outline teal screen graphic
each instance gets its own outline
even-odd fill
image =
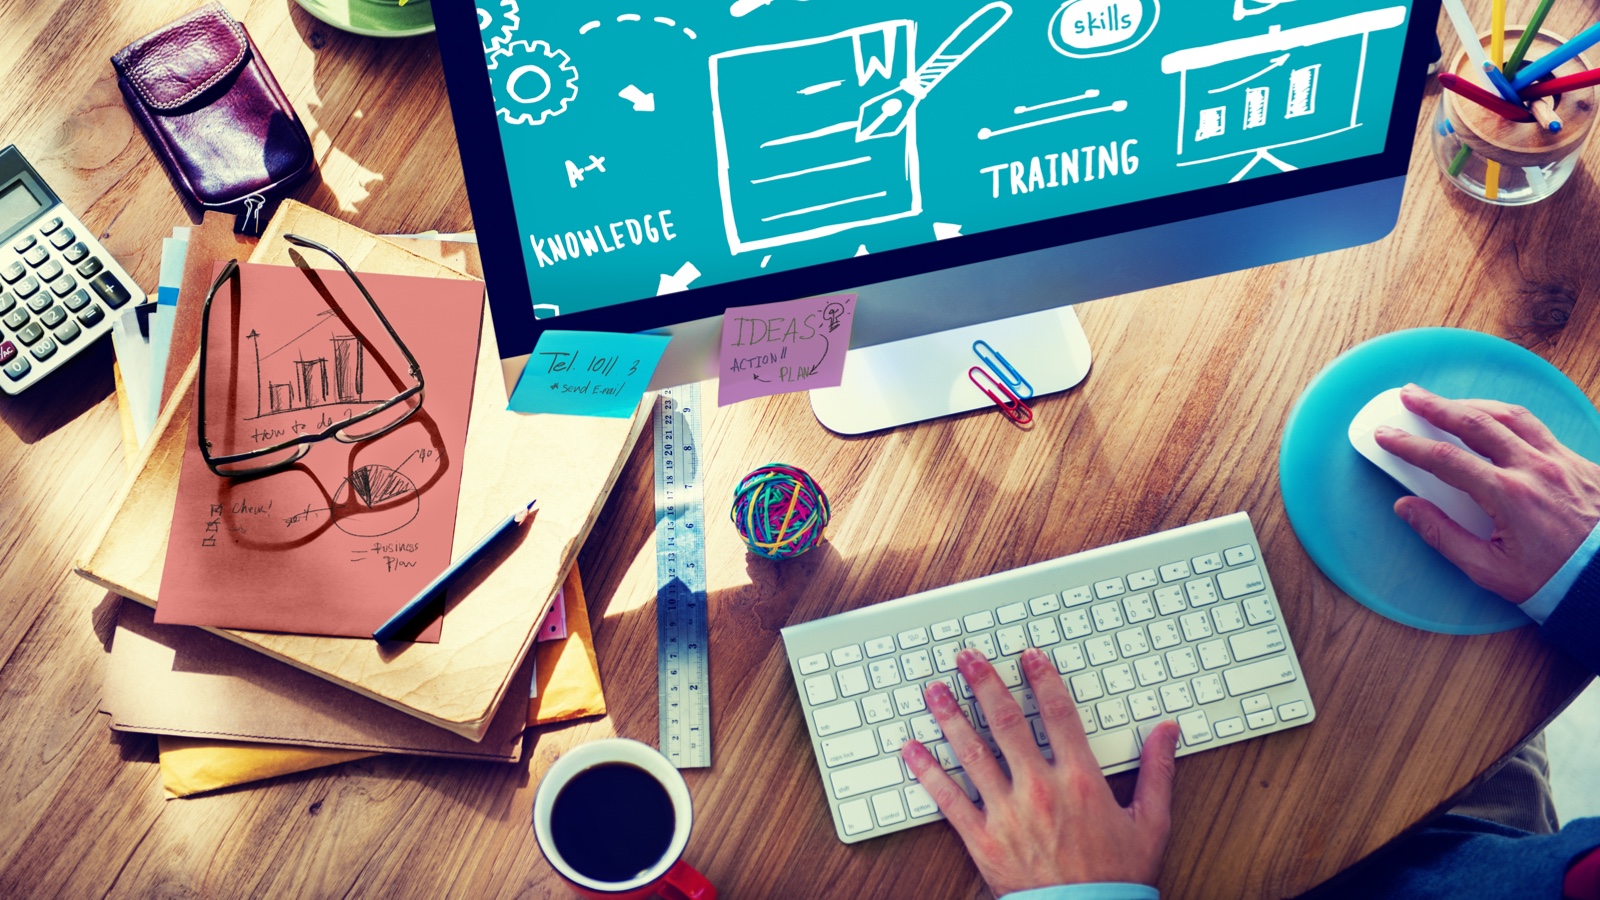
[[[763,0],[624,0],[560,4],[522,0],[478,0],[485,52],[536,311],[543,318],[685,290],[1155,198],[1383,152],[1411,7],[1379,0]]]

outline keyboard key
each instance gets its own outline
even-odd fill
[[[989,634],[976,634],[968,637],[965,642],[966,646],[979,652],[992,662],[998,655],[993,636]]]
[[[895,652],[896,644],[892,637],[886,636],[867,640],[865,644],[866,650],[866,657],[870,659],[884,656]]]
[[[1087,664],[1081,649],[1078,644],[1069,644],[1056,648],[1052,653],[1056,667],[1059,673],[1066,674],[1086,668]]]
[[[1161,715],[1162,711],[1155,692],[1150,690],[1146,690],[1131,694],[1126,698],[1132,717],[1135,721],[1143,721]]]
[[[1175,678],[1187,677],[1199,671],[1199,665],[1192,648],[1184,647],[1166,653],[1167,664],[1170,675]]]
[[[1293,663],[1286,655],[1244,665],[1222,672],[1226,680],[1229,694],[1235,696],[1248,693],[1253,693],[1265,688],[1294,681],[1296,677]]]
[[[899,791],[891,791],[872,796],[872,805],[879,827],[886,827],[904,822],[907,817]]]
[[[832,702],[838,699],[833,680],[829,675],[821,675],[805,679],[804,687],[809,703],[814,706]]]
[[[1080,716],[1080,721],[1086,735],[1093,734],[1099,730],[1096,718],[1091,707],[1084,705],[1080,705],[1076,708]]]
[[[987,610],[964,616],[963,621],[965,629],[968,633],[973,633],[988,630],[996,626],[994,614]]]
[[[961,674],[958,673],[953,676],[956,686],[955,694],[964,699],[969,699],[973,698],[974,694],[969,684]],[[965,708],[965,703],[962,708]]]
[[[896,710],[902,716],[920,712],[926,709],[924,696],[920,685],[909,685],[893,690],[893,697]]]
[[[1270,709],[1271,705],[1270,697],[1267,694],[1263,693],[1243,698],[1241,702],[1241,707],[1244,713],[1248,714],[1261,711],[1266,709]]]
[[[1194,573],[1198,575],[1208,573],[1223,568],[1223,560],[1217,552],[1193,558],[1192,563]]]
[[[859,645],[851,645],[833,650],[831,654],[834,665],[842,666],[861,661],[863,657]]]
[[[1021,621],[1029,616],[1025,603],[1019,602],[998,608],[996,614],[999,624],[1005,625]]]
[[[933,664],[929,652],[925,650],[918,650],[901,657],[901,665],[905,676],[908,680],[925,678],[933,674]]]
[[[1295,701],[1278,707],[1278,714],[1280,719],[1284,721],[1288,721],[1304,717],[1309,714],[1309,710],[1305,701]]]
[[[102,263],[97,257],[92,257],[76,266],[76,270],[82,277],[91,278],[99,274],[104,268]]]
[[[1028,626],[1029,634],[1034,647],[1044,648],[1060,642],[1062,638],[1055,620],[1051,618],[1042,618],[1030,622]]]
[[[1188,607],[1182,586],[1173,585],[1157,589],[1154,593],[1158,611],[1163,615],[1174,615],[1185,611]]]
[[[1104,768],[1139,759],[1139,747],[1135,733],[1131,730],[1122,730],[1088,738],[1089,746],[1099,765]]]
[[[1155,618],[1157,613],[1150,594],[1146,592],[1130,596],[1123,599],[1122,604],[1128,623],[1140,623]]]
[[[48,235],[52,233],[63,226],[63,220],[59,217],[53,217],[41,225],[40,229],[42,233]]]
[[[1249,625],[1259,625],[1273,620],[1275,616],[1272,604],[1266,596],[1260,595],[1246,598],[1243,603],[1246,620]]]
[[[874,724],[892,719],[896,715],[889,694],[885,692],[870,695],[862,699],[861,704],[863,713],[868,724]]]
[[[1048,735],[1045,727],[1040,717],[1030,717],[1028,720],[1031,728],[1034,734],[1036,744],[1040,746],[1048,745],[1049,741]]]
[[[1249,594],[1261,592],[1265,587],[1265,581],[1259,566],[1251,565],[1244,568],[1219,573],[1216,577],[1223,599],[1234,599]]]
[[[950,772],[950,776],[957,785],[962,788],[972,802],[981,804],[979,793],[971,781],[970,777],[963,771]]]
[[[941,740],[943,736],[942,730],[937,721],[932,715],[922,715],[913,717],[909,721],[913,735],[917,740],[926,744]]]
[[[1214,727],[1216,735],[1219,739],[1224,739],[1238,734],[1244,731],[1244,721],[1238,717],[1232,717],[1217,722]]]
[[[49,292],[39,292],[34,296],[28,300],[27,305],[30,310],[35,313],[40,313],[51,306],[54,302],[54,298]]]
[[[813,721],[816,732],[821,737],[858,728],[863,724],[855,702],[848,701],[833,706],[820,708],[813,711]]]
[[[1123,658],[1130,658],[1148,653],[1150,647],[1144,630],[1141,626],[1117,632],[1116,637]]]
[[[1021,626],[1014,626],[998,630],[995,635],[998,643],[1001,655],[1009,656],[1019,654],[1030,646],[1026,630]]]
[[[1202,709],[1176,717],[1185,746],[1192,746],[1212,740],[1212,733],[1208,723],[1206,714]]]
[[[863,799],[839,805],[840,822],[846,835],[851,836],[869,831],[873,828],[873,819],[870,805],[867,800]]]
[[[1286,647],[1279,626],[1269,626],[1262,628],[1233,635],[1229,640],[1235,659],[1241,662],[1281,651]]]
[[[1090,663],[1095,666],[1102,666],[1114,662],[1120,657],[1114,641],[1110,636],[1102,635],[1090,639],[1085,642],[1085,647]]]
[[[1119,603],[1111,602],[1090,607],[1090,611],[1097,631],[1106,631],[1122,627],[1125,623]]]
[[[1115,698],[1096,704],[1096,710],[1097,716],[1103,729],[1109,729],[1128,724],[1130,720],[1128,705],[1120,698]]]
[[[1269,709],[1250,714],[1246,716],[1246,722],[1251,729],[1258,729],[1272,726],[1276,724],[1277,720],[1272,710]]]
[[[960,762],[956,756],[952,747],[948,742],[940,742],[929,748],[943,769],[947,771],[960,768]]]
[[[1218,633],[1228,633],[1246,627],[1239,605],[1235,603],[1227,603],[1216,607],[1211,610],[1212,617]]]
[[[1187,560],[1182,560],[1164,565],[1159,568],[1159,573],[1163,582],[1181,581],[1192,577],[1193,572]]]
[[[1205,612],[1201,611],[1182,616],[1178,619],[1186,640],[1192,642],[1210,637],[1213,633],[1209,617]]]
[[[1119,577],[1095,583],[1093,587],[1097,599],[1103,600],[1119,596],[1126,592],[1126,587],[1123,579]]]
[[[905,723],[896,722],[881,726],[877,730],[879,742],[884,753],[898,753],[901,748],[909,739],[908,729]]]
[[[86,291],[79,289],[63,300],[69,311],[76,313],[80,311],[91,302],[89,296]]]
[[[1159,583],[1155,570],[1147,569],[1139,572],[1132,573],[1127,576],[1127,586],[1130,591],[1139,591],[1154,587]]]
[[[17,301],[15,297],[8,292],[0,292],[0,316],[8,313],[17,306]]]
[[[1009,688],[1020,687],[1023,679],[1016,659],[1004,659],[996,662],[994,668],[1004,684]]]
[[[1150,686],[1167,680],[1167,673],[1163,659],[1159,656],[1149,656],[1135,662],[1134,667],[1140,686]]]
[[[1061,625],[1061,632],[1066,639],[1072,639],[1086,636],[1092,633],[1093,629],[1090,624],[1087,611],[1079,609],[1063,613],[1058,618]]]
[[[797,664],[800,674],[809,675],[826,670],[828,666],[826,654],[816,654],[798,660]]]
[[[63,251],[63,255],[69,263],[76,264],[80,262],[89,255],[89,250],[86,244],[81,241]]]
[[[928,630],[920,627],[898,633],[897,638],[901,649],[910,649],[928,644],[930,640]]]
[[[1223,690],[1221,680],[1218,675],[1213,674],[1199,677],[1192,680],[1195,698],[1200,705],[1221,700],[1226,696]]]
[[[1090,671],[1072,677],[1069,683],[1075,699],[1079,704],[1098,699],[1105,695],[1098,672]]]
[[[1152,648],[1158,650],[1164,650],[1176,646],[1182,642],[1177,624],[1169,619],[1150,624],[1149,628],[1150,640]]]
[[[860,665],[841,670],[836,674],[841,694],[846,697],[850,697],[866,693],[869,689],[865,668]]]
[[[959,623],[956,620],[952,619],[935,624],[931,627],[932,633],[933,640],[946,640],[959,637],[961,632]]]
[[[8,363],[19,355],[19,351],[13,342],[9,341],[4,341],[0,343],[0,366]]]
[[[879,753],[878,744],[871,731],[861,731],[846,735],[821,741],[821,746],[825,765],[830,768],[876,757]]]
[[[47,248],[42,245],[34,247],[23,255],[23,259],[31,266],[36,268],[46,262],[49,258],[49,252]]]
[[[936,815],[939,811],[937,805],[925,789],[919,784],[914,784],[903,788],[909,813],[912,818],[921,818]]]
[[[41,339],[44,334],[43,328],[36,320],[26,325],[16,333],[16,338],[25,346],[30,346]]]
[[[18,262],[14,261],[0,270],[0,279],[3,279],[7,284],[12,283],[23,277],[26,273],[26,269]]]
[[[79,322],[86,328],[92,328],[104,319],[105,314],[97,304],[90,303],[78,315]]]
[[[25,299],[39,291],[40,285],[39,281],[32,275],[28,275],[15,285],[13,289],[18,297]]]
[[[89,281],[89,285],[111,309],[117,309],[124,305],[131,299],[131,293],[108,271],[101,273]]]
[[[1092,602],[1094,598],[1089,586],[1082,586],[1062,591],[1062,602],[1065,607],[1072,607]]]
[[[28,375],[31,370],[31,365],[25,357],[19,355],[3,365],[3,372],[13,380],[20,380]],[[13,346],[10,342],[6,342],[4,346]]]
[[[956,656],[961,647],[959,643],[952,642],[944,644],[935,645],[933,648],[935,667],[940,672],[947,672],[954,671],[957,667]]]
[[[902,679],[896,659],[890,658],[871,661],[868,666],[872,687],[877,690],[889,688],[901,683]]]
[[[29,321],[30,317],[28,310],[24,307],[18,306],[0,318],[0,322],[3,322],[6,327],[13,330],[18,330]]]
[[[1024,688],[1020,690],[1012,690],[1012,695],[1025,716],[1030,716],[1036,714],[1038,710],[1036,698],[1031,689]]]
[[[46,327],[54,328],[67,320],[67,310],[63,307],[59,305],[53,305],[40,314],[40,320]]]
[[[1131,668],[1127,662],[1107,667],[1101,671],[1108,692],[1114,694],[1125,692],[1131,690],[1137,685]]]
[[[45,265],[38,270],[38,274],[41,279],[46,282],[51,282],[62,275],[64,270],[60,262],[52,259],[48,261]]]
[[[1199,607],[1217,602],[1219,598],[1211,578],[1198,578],[1185,583],[1185,589],[1192,607]]]
[[[1159,692],[1165,712],[1172,713],[1191,708],[1194,704],[1193,698],[1188,685],[1182,681],[1162,686]]]
[[[1041,616],[1056,612],[1062,607],[1056,595],[1052,594],[1030,600],[1028,604],[1030,612],[1035,616]]]
[[[12,246],[14,251],[18,253],[22,253],[34,247],[38,242],[36,236],[30,234],[20,237]]]
[[[74,242],[75,236],[70,228],[65,228],[51,235],[49,241],[51,245],[58,249],[63,249]],[[50,230],[43,229],[46,234],[50,234]]]
[[[1220,639],[1201,643],[1195,646],[1200,658],[1202,667],[1206,669],[1216,669],[1225,666],[1230,662],[1224,642]]]
[[[1253,547],[1248,544],[1224,550],[1224,561],[1230,566],[1236,566],[1253,561],[1256,557]]]

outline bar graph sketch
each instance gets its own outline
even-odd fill
[[[248,420],[329,406],[346,406],[384,402],[365,398],[365,376],[366,350],[358,336],[340,333],[340,324],[332,310],[318,314],[317,324],[276,349],[261,353],[261,336],[254,328],[245,337],[252,342],[254,352],[256,392],[256,412]]]

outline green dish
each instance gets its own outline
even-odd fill
[[[402,7],[394,0],[295,0],[299,5],[313,16],[327,24],[344,31],[367,36],[389,38],[401,38],[433,33],[435,28],[429,0],[411,0]]]

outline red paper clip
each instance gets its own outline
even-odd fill
[[[1033,413],[1030,407],[1007,386],[999,381],[983,366],[973,366],[969,371],[969,379],[994,402],[1009,419],[1020,426],[1029,425],[1033,420]],[[980,380],[980,375],[991,385],[1000,391],[1003,396],[998,395]]]

